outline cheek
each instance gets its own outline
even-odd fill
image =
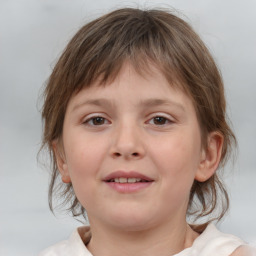
[[[67,148],[66,155],[67,163],[72,182],[75,182],[76,180],[86,182],[86,177],[93,175],[99,171],[99,169],[105,149],[104,143],[99,141],[95,138],[79,136],[79,133],[77,136],[73,136],[67,141],[66,148]]]
[[[163,177],[168,177],[168,180],[172,180],[177,183],[179,183],[179,186],[187,186],[188,182],[190,185],[193,181],[199,163],[200,155],[200,138],[198,134],[193,133],[193,137],[190,132],[182,132],[171,137],[163,143],[158,143],[155,152],[156,152],[155,163],[158,167],[160,172],[162,172]]]
[[[69,140],[66,148],[68,148],[66,154],[67,164],[73,188],[76,195],[81,204],[87,209],[88,204],[92,203],[93,199],[92,194],[96,194],[98,182],[98,174],[101,168],[102,157],[103,151],[103,144],[91,143],[90,139],[86,140],[73,138],[72,140]]]

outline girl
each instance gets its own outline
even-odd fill
[[[236,140],[226,120],[226,106],[221,76],[208,50],[198,36],[188,24],[168,11],[124,8],[114,11],[89,23],[80,29],[70,42],[53,70],[45,90],[45,98],[42,115],[44,122],[43,146],[48,148],[52,161],[52,177],[49,190],[50,206],[52,210],[52,196],[55,191],[75,216],[83,215],[88,217],[90,225],[76,229],[69,239],[47,249],[40,256],[61,255],[86,256],[119,255],[204,256],[253,255],[254,251],[238,238],[219,232],[212,223],[213,220],[221,220],[228,208],[228,196],[219,176],[219,170],[228,158],[232,146]],[[208,220],[197,225],[195,221],[203,218]],[[60,175],[62,183],[57,179]]]

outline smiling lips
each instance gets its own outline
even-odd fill
[[[149,186],[153,183],[154,180],[146,176],[139,173],[133,171],[129,172],[120,171],[116,171],[104,178],[104,182],[113,189],[121,193],[132,193],[137,192]]]
[[[125,183],[129,183],[142,182],[149,182],[140,178],[126,178],[122,177],[120,178],[111,179],[109,182]]]

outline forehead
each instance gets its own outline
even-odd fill
[[[182,86],[176,83],[170,84],[169,82],[159,69],[152,66],[146,71],[142,72],[138,72],[130,63],[126,63],[121,69],[119,73],[112,79],[104,83],[99,79],[89,86],[91,87],[84,88],[71,99],[69,104],[69,108],[75,109],[80,107],[82,105],[102,105],[110,107],[111,105],[128,103],[137,105],[152,106],[171,104],[181,109],[183,109],[192,104],[190,99],[182,89]]]
[[[187,94],[188,98],[190,96],[188,92],[189,90],[186,84],[176,71],[171,69],[169,66],[165,66],[164,63],[158,62],[154,62],[148,59],[142,59],[142,57],[138,57],[135,59],[127,59],[122,62],[115,68],[114,68],[109,72],[100,72],[100,75],[92,80],[91,83],[80,86],[76,88],[73,94],[77,94],[81,90],[87,89],[88,93],[91,89],[88,88],[94,88],[93,91],[101,92],[107,87],[114,84],[130,84],[125,88],[129,88],[133,82],[132,80],[139,79],[144,83],[149,85],[152,80],[157,80],[156,87],[160,87],[164,88],[164,86],[160,86],[165,84],[165,88],[173,88],[173,90],[177,90]],[[147,93],[150,92],[148,87]]]

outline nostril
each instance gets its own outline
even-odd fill
[[[115,152],[114,155],[115,157],[119,157],[123,155],[122,154],[118,152]],[[139,153],[135,152],[130,155],[136,157],[139,156]]]

